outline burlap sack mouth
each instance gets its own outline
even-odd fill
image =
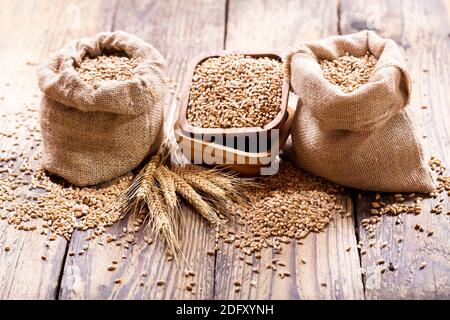
[[[339,129],[355,131],[364,130],[371,130],[382,126],[393,116],[408,105],[411,91],[411,81],[409,75],[404,66],[401,54],[393,40],[386,40],[381,38],[372,31],[364,31],[353,35],[332,37],[312,43],[305,43],[289,54],[287,60],[289,60],[291,85],[302,83],[301,87],[293,88],[294,91],[302,91],[302,98],[309,100],[315,100],[316,104],[312,111],[315,117],[320,121],[322,126],[327,129]],[[346,94],[337,86],[325,79],[319,64],[319,60],[334,60],[348,53],[355,56],[364,56],[368,51],[378,59],[375,70],[368,82],[354,91]],[[302,70],[295,70],[301,66]],[[320,91],[320,97],[316,93]],[[385,52],[390,52],[386,56]]]
[[[122,31],[112,33],[106,32],[97,34],[96,38],[88,38],[73,41],[52,56],[38,71],[39,75],[38,84],[42,91],[58,102],[85,112],[108,112],[125,115],[138,115],[148,111],[141,106],[157,104],[163,97],[160,90],[154,90],[165,85],[161,74],[165,68],[165,63],[164,59],[155,48],[137,37]],[[87,56],[92,58],[104,54],[116,54],[118,53],[124,54],[129,58],[138,59],[139,64],[133,71],[134,77],[128,80],[114,81],[104,81],[95,87],[85,82],[80,76],[76,69]]]
[[[411,88],[411,81],[400,50],[394,41],[380,37],[372,31],[363,31],[358,33],[302,43],[286,56],[286,70],[290,79],[291,88],[300,98],[291,134],[292,138],[292,159],[302,168],[336,183],[358,189],[391,192],[431,192],[434,187],[433,178],[425,160],[422,147],[406,108],[410,102]],[[323,60],[334,60],[348,53],[358,57],[364,56],[368,51],[378,59],[373,73],[369,81],[350,93],[344,93],[338,86],[333,84],[324,77],[319,62]]]
[[[146,158],[156,152],[163,138],[164,98],[167,89],[165,82],[165,60],[154,47],[137,37],[122,31],[100,33],[93,37],[73,41],[52,55],[38,70],[38,84],[44,95],[41,104],[40,120],[43,143],[42,168],[63,178],[70,183],[79,186],[94,185],[114,179],[132,170]],[[83,80],[76,69],[84,58],[119,53],[136,60],[137,65],[133,71],[134,76],[130,80],[104,81],[95,86]]]

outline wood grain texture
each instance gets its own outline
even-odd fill
[[[379,1],[368,4],[364,1],[354,1],[342,0],[341,29],[343,33],[352,33],[366,28],[374,30],[382,36],[394,39],[403,49],[413,82],[413,90],[409,111],[417,128],[419,138],[423,143],[426,156],[437,155],[448,165],[450,160],[450,100],[448,93],[450,88],[449,59],[450,42],[449,5],[440,0],[426,1]],[[424,200],[422,213],[416,216],[412,215],[400,216],[404,223],[396,224],[396,217],[384,217],[378,227],[375,240],[388,243],[387,247],[381,250],[378,244],[371,248],[365,248],[368,253],[362,256],[362,265],[367,271],[365,282],[367,299],[450,299],[450,254],[449,249],[450,217],[444,214],[438,216],[429,212],[436,200],[429,199]],[[364,193],[357,203],[358,222],[368,216],[367,212],[374,195],[370,193]],[[382,275],[376,262],[382,258],[398,267],[398,271],[387,271]],[[419,232],[413,229],[417,223],[425,227],[425,232]],[[360,238],[367,244],[367,233],[360,229]],[[450,208],[449,199],[444,195],[444,207]],[[425,261],[428,265],[420,271],[420,264]],[[434,230],[434,236],[427,237],[428,230]],[[384,199],[392,199],[387,194]],[[399,237],[403,238],[402,242],[398,242]]]
[[[231,245],[222,244],[217,256],[216,273],[215,298],[220,299],[362,299],[364,295],[355,235],[354,220],[350,218],[337,217],[323,233],[309,235],[301,245],[293,242],[284,246],[282,254],[276,255],[270,249],[263,252],[261,260],[253,259],[254,266],[259,270],[256,274],[251,267],[245,263],[250,257],[243,261],[238,258],[242,254]],[[230,0],[229,5],[226,45],[227,50],[282,50],[302,41],[319,39],[337,33],[337,8],[335,1],[236,1]],[[290,272],[291,276],[281,279],[277,272],[266,269],[266,265],[271,263],[274,258],[281,259],[287,266],[279,269]],[[348,212],[353,211],[351,199],[348,195],[342,195],[339,200]],[[241,291],[235,292],[234,281],[241,281]],[[353,249],[349,252],[345,251],[348,246]],[[301,263],[302,258],[307,264]]]
[[[174,262],[168,262],[163,247],[159,241],[150,246],[143,242],[142,235],[138,237],[135,245],[129,250],[111,244],[103,248],[92,242],[92,248],[85,256],[68,257],[62,281],[60,299],[211,299],[213,295],[215,256],[207,256],[206,252],[214,248],[214,232],[204,219],[184,205],[182,209],[185,222],[183,236],[183,248],[189,265],[180,269]],[[137,35],[157,48],[167,60],[167,75],[170,81],[176,81],[179,85],[186,80],[187,66],[192,58],[202,52],[222,49],[223,43],[225,12],[225,1],[192,1],[172,0],[170,1],[120,1],[115,16],[114,29],[120,29]],[[166,129],[170,137],[181,88],[176,86],[167,98]],[[76,233],[70,246],[70,250],[77,252],[84,244],[85,233]],[[118,268],[113,272],[106,271],[112,260],[119,260]],[[115,234],[131,221],[123,221],[110,232]],[[186,268],[195,272],[195,277],[186,278],[182,273]],[[193,292],[186,291],[186,285],[192,281],[196,282]],[[162,287],[156,284],[160,279],[166,283]],[[121,279],[121,284],[114,284],[115,279]],[[147,273],[147,277],[142,277],[143,272]]]
[[[20,133],[15,127],[16,112],[21,112],[30,107],[37,110],[40,93],[37,86],[36,73],[36,65],[46,59],[51,52],[59,48],[72,38],[89,35],[99,30],[98,26],[108,22],[108,8],[104,8],[100,1],[76,1],[58,2],[43,0],[45,1],[0,1],[0,38],[2,39],[0,67],[0,113],[8,116],[0,118],[0,131],[16,131],[18,140],[0,138],[0,148],[10,152],[14,149],[19,155],[22,151],[32,159],[37,150],[30,150],[31,142],[26,139],[26,133]],[[4,221],[0,221],[0,299],[52,299],[56,297],[60,274],[67,242],[61,238],[51,243],[49,249],[45,245],[47,238],[36,232],[28,232],[18,231]],[[13,168],[18,171],[23,161],[20,157]],[[36,117],[32,117],[25,122],[32,126],[37,124],[29,122],[35,121]],[[5,245],[11,245],[12,250],[6,253],[3,249]],[[30,192],[26,188],[21,195],[25,197]],[[41,256],[47,256],[47,261],[42,261]],[[35,160],[32,165],[37,168],[38,164]]]
[[[328,36],[333,35],[337,33],[337,5],[332,1],[310,1],[294,0],[276,1],[264,0],[260,1],[254,0],[246,1],[230,0],[228,16],[226,46],[227,50],[263,50],[285,51],[289,46],[297,44],[301,41],[316,40]]]

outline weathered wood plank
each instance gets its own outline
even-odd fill
[[[310,235],[303,241],[303,245],[293,243],[284,247],[281,255],[276,255],[270,250],[264,251],[261,261],[254,260],[255,265],[260,269],[258,273],[252,272],[252,268],[238,259],[239,253],[232,245],[222,244],[217,256],[215,298],[221,299],[363,299],[363,290],[356,241],[354,222],[352,218],[335,217],[335,221],[323,233]],[[336,1],[238,1],[230,0],[229,5],[226,45],[226,49],[235,50],[283,50],[302,41],[323,38],[337,33],[337,12]],[[287,264],[286,271],[291,272],[291,277],[281,279],[277,273],[264,268],[274,258],[278,258]],[[353,212],[351,197],[342,195],[340,201],[348,212]],[[242,283],[240,292],[236,292],[233,284],[236,280]],[[345,252],[348,246],[352,247],[351,252]],[[256,287],[250,286],[252,281],[256,281]],[[303,265],[302,258],[308,263]]]
[[[194,278],[183,277],[184,268],[180,270],[174,262],[167,262],[161,242],[149,246],[143,242],[142,235],[137,239],[137,243],[129,250],[113,245],[104,248],[96,246],[96,242],[84,257],[68,257],[62,281],[61,299],[80,299],[84,298],[99,299],[117,298],[122,299],[209,299],[213,298],[214,256],[207,256],[206,251],[214,247],[214,236],[213,231],[202,218],[184,205],[183,212],[186,223],[183,234],[183,247],[188,263],[188,268],[197,274]],[[181,85],[186,78],[187,66],[192,58],[201,52],[222,49],[224,33],[225,11],[225,1],[191,1],[173,0],[171,1],[122,1],[118,4],[114,27],[136,34],[156,47],[166,58],[168,66],[167,77]],[[168,98],[166,117],[166,130],[170,133],[181,87],[177,86]],[[83,247],[85,234],[76,233],[70,246],[70,250],[76,251]],[[120,261],[116,271],[108,273],[107,269],[113,259]],[[184,288],[193,279],[196,283],[192,294]],[[119,232],[129,221],[125,221],[114,227],[111,233]],[[158,279],[166,283],[162,286],[157,286]],[[122,284],[114,284],[114,280],[120,278]],[[148,273],[146,277],[139,276],[144,272]],[[122,255],[127,257],[122,262]]]
[[[450,99],[447,93],[450,88],[450,75],[448,71],[450,60],[448,53],[450,49],[449,1],[446,6],[442,0],[426,1],[382,1],[372,2],[343,0],[341,10],[341,29],[343,33],[350,33],[369,28],[374,30],[382,36],[392,38],[403,48],[413,82],[413,92],[409,110],[417,127],[418,134],[424,145],[427,156],[431,154],[438,155],[447,166],[450,162]],[[388,243],[387,248],[381,249],[378,244],[371,248],[364,248],[368,253],[362,256],[362,264],[367,273],[365,281],[366,295],[368,299],[437,299],[450,297],[450,254],[448,238],[450,227],[448,216],[431,214],[430,210],[437,200],[424,200],[422,213],[416,216],[412,215],[400,216],[404,223],[396,224],[396,217],[383,217],[382,222],[378,225],[375,240]],[[357,204],[358,222],[366,217],[373,194],[365,192]],[[376,263],[381,258],[398,267],[397,271],[387,271],[382,275]],[[360,237],[367,246],[368,240],[367,233],[363,230],[359,230]],[[425,232],[419,232],[413,229],[417,223],[425,227]],[[420,271],[420,265],[423,261],[427,262],[427,267]],[[450,208],[449,199],[445,197],[444,207]],[[427,230],[434,230],[434,236],[427,237]],[[403,242],[397,241],[402,236]],[[391,198],[387,194],[385,199]]]
[[[58,2],[43,0],[45,1],[0,1],[0,38],[2,39],[0,67],[0,115],[7,115],[0,118],[0,131],[15,132],[17,138],[8,139],[0,135],[0,144],[1,156],[16,151],[18,156],[22,153],[32,159],[38,150],[30,150],[31,142],[26,139],[26,132],[16,127],[17,111],[29,117],[25,123],[31,127],[36,126],[37,113],[24,110],[31,107],[37,111],[39,92],[36,79],[36,64],[42,62],[53,51],[59,48],[72,38],[92,34],[100,30],[102,25],[109,24],[112,16],[108,8],[103,6],[102,1],[76,1]],[[37,232],[18,231],[4,221],[0,221],[0,299],[52,299],[56,297],[59,278],[67,242],[61,238],[52,242],[48,248],[44,245],[48,239]],[[19,157],[12,168],[18,172],[24,157]],[[30,193],[25,187],[21,195],[25,197]],[[12,247],[8,253],[3,249],[7,245]],[[33,168],[39,167],[37,161],[33,161]],[[47,256],[47,261],[42,261],[41,256]],[[0,162],[2,168],[8,164]],[[0,208],[0,213],[4,212],[4,208]]]

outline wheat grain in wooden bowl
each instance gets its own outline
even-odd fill
[[[226,137],[232,137],[255,136],[258,142],[260,137],[264,139],[270,139],[272,129],[282,129],[287,117],[287,104],[289,92],[289,85],[283,71],[283,64],[281,56],[275,53],[261,53],[226,51],[200,55],[195,58],[191,65],[190,79],[185,87],[180,104],[179,121],[181,129],[187,135],[205,141],[219,143],[230,147],[242,149]],[[248,146],[243,151],[249,151]],[[219,137],[221,141],[217,142]]]

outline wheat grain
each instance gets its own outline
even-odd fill
[[[318,232],[324,229],[333,218],[335,213],[343,209],[337,202],[336,194],[340,191],[341,187],[307,173],[297,168],[291,163],[283,160],[277,175],[262,178],[259,186],[248,189],[245,192],[249,201],[237,207],[237,224],[244,226],[234,239],[234,246],[240,249],[246,254],[257,253],[265,248],[272,247],[275,253],[281,252],[281,244],[290,242],[289,238],[298,240],[304,238],[311,232]],[[228,235],[222,236],[218,235],[222,238],[229,239]]]
[[[155,283],[159,286],[162,286],[166,283],[162,280],[159,280]]]
[[[320,63],[323,75],[327,80],[336,85],[345,93],[350,93],[368,82],[375,68],[377,62],[377,58],[368,52],[362,57],[356,57],[346,53],[345,55],[334,60],[321,60]]]
[[[8,217],[8,223],[15,226],[18,230],[29,231],[38,230],[35,224],[30,225],[31,221],[37,219],[44,221],[38,231],[44,235],[49,235],[48,241],[55,241],[59,235],[69,239],[75,230],[88,231],[92,231],[91,235],[91,239],[104,233],[106,227],[110,226],[119,219],[119,214],[113,210],[110,210],[110,205],[117,197],[130,183],[131,176],[124,177],[115,182],[110,185],[99,188],[79,188],[71,186],[66,187],[53,182],[44,172],[38,171],[33,172],[31,187],[48,190],[46,193],[34,196],[30,199],[18,199],[13,203],[9,204],[7,208],[11,212]]]
[[[280,61],[266,57],[255,58],[250,56],[238,55],[226,55],[207,59],[195,68],[190,91],[187,113],[187,118],[190,124],[197,127],[210,128],[217,128],[262,127],[272,121],[279,112],[281,103],[283,74],[282,65]]]
[[[133,71],[138,64],[137,59],[130,59],[126,56],[112,55],[102,55],[92,58],[88,57],[84,58],[80,65],[74,68],[79,72],[81,79],[92,86],[97,87],[101,82],[108,81],[122,81],[131,79],[134,76]]]

